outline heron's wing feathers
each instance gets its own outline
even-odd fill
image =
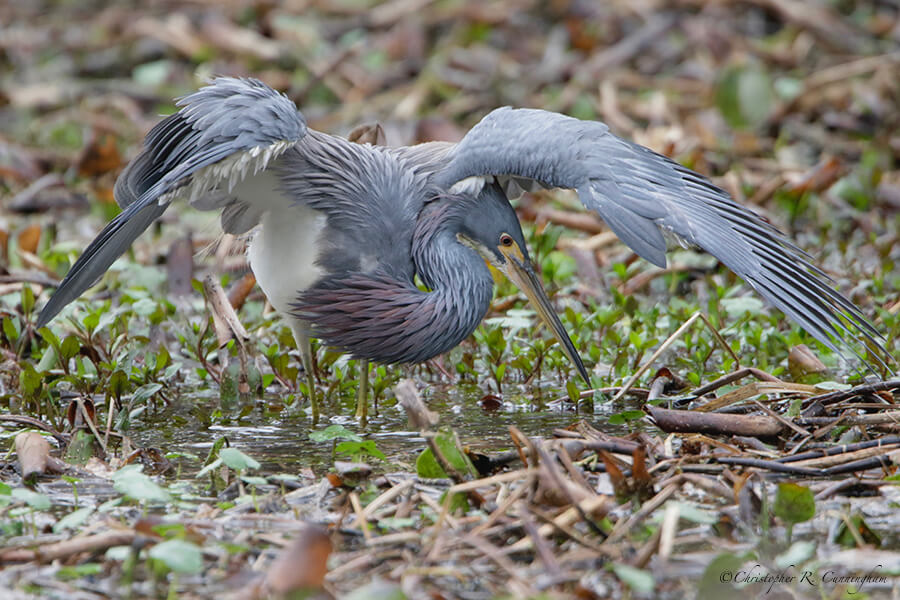
[[[160,121],[147,135],[143,149],[121,174],[115,186],[115,197],[124,211],[105,227],[80,256],[40,314],[38,326],[46,324],[65,306],[90,287],[150,224],[163,213],[172,200],[184,197],[200,203],[206,202],[210,208],[224,208],[223,225],[229,224],[233,230],[249,226],[240,206],[219,192],[203,200],[204,195],[227,184],[229,190],[247,175],[263,170],[270,161],[304,137],[307,131],[305,120],[291,101],[259,81],[252,79],[218,78],[209,85],[179,100],[180,111]]]
[[[698,174],[649,149],[614,136],[602,122],[580,120],[547,111],[503,108],[491,112],[453,148],[444,152],[443,166],[435,169],[435,182],[446,190],[470,177],[491,176],[532,179],[546,186],[575,189],[585,207],[597,211],[619,238],[639,255],[662,268],[666,265],[667,236],[709,252],[749,283],[761,295],[829,347],[837,351],[835,343],[854,328],[878,348],[880,335],[851,302],[832,288],[828,276],[809,262],[809,256],[751,211],[735,203],[726,192]]]

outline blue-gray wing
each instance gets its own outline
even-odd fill
[[[623,242],[645,259],[664,268],[668,236],[711,253],[751,285],[759,294],[836,352],[835,340],[842,341],[855,328],[877,347],[884,349],[876,339],[881,337],[856,306],[832,288],[830,279],[810,262],[810,257],[757,215],[734,202],[727,193],[702,176],[649,149],[614,136],[602,122],[580,120],[548,111],[504,108],[492,111],[453,148],[435,148],[420,154],[435,172],[434,181],[445,190],[472,176],[509,176],[532,179],[546,186],[575,189],[585,207],[596,211]]]
[[[80,256],[40,314],[37,326],[45,325],[65,306],[90,287],[151,223],[164,212],[172,200],[184,197],[193,201],[211,203],[203,197],[211,192],[220,202],[205,208],[224,208],[223,224],[232,205],[217,189],[230,189],[246,176],[264,169],[269,162],[305,136],[307,129],[305,120],[288,98],[255,79],[217,78],[209,85],[178,100],[179,111],[158,123],[148,134],[141,152],[120,175],[115,187],[115,196],[123,211],[103,229]],[[241,205],[237,205],[231,217],[239,223]]]

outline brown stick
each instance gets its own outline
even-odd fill
[[[256,279],[253,273],[247,273],[231,287],[228,293],[228,301],[235,310],[239,310],[243,305],[256,284]]]
[[[721,387],[748,376],[752,376],[762,381],[768,381],[778,383],[783,383],[779,379],[765,372],[755,368],[745,367],[727,374],[714,381],[692,391],[692,394],[696,396],[702,396]]]
[[[666,409],[649,405],[645,409],[650,413],[659,428],[666,432],[716,434],[761,437],[775,437],[785,428],[779,421],[768,416],[707,413],[692,411]]]
[[[823,470],[801,467],[795,467],[790,464],[779,463],[773,460],[769,460],[740,457],[718,457],[714,460],[721,464],[754,467],[770,471],[786,473],[802,476],[822,476]]]
[[[802,461],[828,456],[832,456],[855,452],[859,450],[876,447],[886,447],[900,444],[900,436],[890,436],[875,440],[869,440],[852,444],[845,444],[825,449],[809,451],[804,453],[786,456],[776,460],[784,463]]]
[[[49,562],[83,552],[93,552],[107,549],[115,546],[130,545],[137,536],[136,532],[131,530],[107,532],[86,537],[79,537],[61,542],[50,544],[46,546],[32,550],[19,548],[8,551],[0,551],[0,563],[35,561],[42,562]]]
[[[804,402],[804,406],[810,405],[817,401],[825,405],[836,403],[842,400],[868,393],[872,393],[882,391],[891,391],[900,389],[900,379],[891,379],[893,380],[884,381],[871,384],[857,386],[848,390],[837,391],[811,397]]]
[[[863,471],[875,468],[888,468],[900,464],[900,451],[895,450],[889,454],[882,454],[875,456],[828,468],[822,470],[822,474],[826,476],[830,476],[853,472]]]
[[[840,423],[842,425],[874,425],[896,423],[900,423],[900,411],[890,411],[875,414],[853,415],[847,415],[836,417],[814,417],[798,418],[796,421],[802,425],[828,425]]]
[[[203,280],[203,287],[211,310],[219,347],[225,346],[231,339],[235,339],[242,346],[249,340],[249,336],[237,317],[222,287],[211,275]]]

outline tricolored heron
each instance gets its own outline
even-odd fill
[[[496,266],[521,287],[587,382],[587,372],[535,275],[517,218],[502,188],[509,183],[575,189],[584,205],[598,213],[618,236],[640,256],[663,268],[668,239],[708,251],[750,284],[761,295],[833,350],[855,331],[881,350],[880,336],[856,306],[832,288],[826,275],[810,263],[810,257],[757,215],[738,204],[706,178],[657,153],[611,134],[606,125],[540,110],[501,108],[489,113],[457,144],[436,142],[398,148],[362,145],[309,129],[292,101],[257,80],[222,77],[178,101],[181,110],[163,119],[147,135],[143,149],[118,178],[114,194],[122,209],[80,256],[40,314],[40,327],[93,284],[141,233],[176,200],[186,200],[199,210],[220,210],[223,231],[240,236],[256,230],[249,247],[249,265],[272,305],[289,321],[308,380],[313,419],[318,418],[310,340],[313,336],[364,361],[357,413],[365,416],[368,361],[415,364],[450,350],[471,334],[487,312],[494,282],[484,260]],[[429,291],[416,287],[416,275]]]

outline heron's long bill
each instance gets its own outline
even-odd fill
[[[563,325],[553,308],[533,268],[527,260],[521,262],[516,258],[506,254],[507,259],[504,265],[498,265],[507,277],[524,292],[542,320],[550,329],[554,336],[560,344],[564,352],[571,362],[575,365],[585,382],[590,386],[590,379],[587,371],[575,347]]]

